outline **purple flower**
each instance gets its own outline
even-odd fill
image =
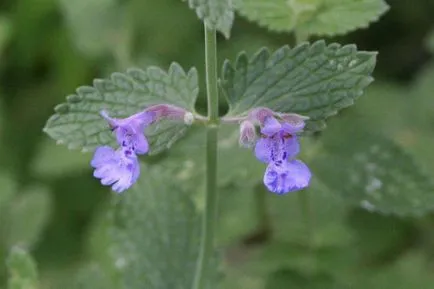
[[[278,163],[269,163],[265,172],[263,181],[266,187],[272,192],[279,194],[284,194],[289,192],[293,192],[308,187],[311,175],[310,171],[306,165],[302,162],[298,160],[291,160],[293,161]]]
[[[146,154],[149,150],[149,145],[147,140],[144,134],[144,129],[155,120],[155,113],[146,111],[135,114],[127,118],[123,119],[111,118],[105,111],[101,111],[101,115],[109,124],[112,129],[116,134],[116,138],[119,145],[123,147],[131,148],[135,154]]]
[[[122,119],[110,117],[107,112],[101,110],[101,115],[108,123],[113,132],[115,133],[117,142],[120,147],[116,150],[108,146],[99,147],[95,152],[92,160],[91,165],[95,170],[93,175],[101,180],[102,185],[110,185],[114,191],[119,193],[131,187],[138,179],[140,172],[140,167],[137,154],[146,154],[149,150],[149,144],[144,134],[145,128],[152,123],[163,118],[172,120],[185,121],[186,117],[189,118],[193,117],[190,122],[194,121],[194,116],[189,112],[182,108],[166,104],[158,104],[148,108],[127,118]]]
[[[300,131],[304,128],[304,119],[299,117],[298,121],[295,119],[289,122],[280,122],[273,116],[267,116],[262,119],[261,137],[257,142],[255,148],[255,154],[258,160],[268,164],[264,177],[264,183],[270,191],[279,194],[283,194],[296,191],[308,187],[311,175],[310,171],[306,165],[300,161],[294,159],[300,150],[298,139],[296,133]],[[291,115],[292,119],[297,115]]]
[[[122,147],[116,150],[108,146],[102,146],[97,149],[91,162],[91,166],[95,168],[94,177],[101,179],[101,183],[104,185],[111,185],[114,191],[120,193],[129,188],[136,182],[140,174],[140,166],[136,154],[129,148]]]

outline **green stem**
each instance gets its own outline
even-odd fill
[[[199,258],[193,286],[194,289],[205,289],[207,285],[208,269],[212,260],[214,251],[214,235],[217,211],[217,152],[218,130],[218,97],[217,74],[217,56],[216,31],[205,26],[205,44],[206,66],[206,81],[207,91],[208,115],[209,123],[207,127],[206,156],[206,190],[205,209],[202,224],[202,232]]]

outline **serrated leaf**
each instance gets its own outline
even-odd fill
[[[226,38],[230,38],[230,33],[234,19],[234,15],[233,0],[188,0],[189,8],[195,9],[196,13],[201,20],[204,21],[207,26],[212,29],[215,29],[221,32]]]
[[[325,153],[317,158],[313,164],[314,172],[328,187],[340,195],[342,199],[354,205],[359,206],[367,210],[387,214],[393,214],[401,216],[419,216],[434,210],[434,185],[431,179],[427,177],[409,155],[400,147],[392,141],[379,135],[352,130],[346,134],[340,132],[341,138],[326,142]],[[341,141],[350,137],[351,141]]]
[[[371,76],[376,63],[376,52],[357,51],[356,45],[341,46],[335,43],[327,45],[324,41],[318,41],[312,44],[305,43],[291,49],[287,45],[270,54],[267,49],[262,49],[249,59],[245,53],[240,53],[233,65],[228,61],[224,62],[221,84],[230,106],[228,116],[245,115],[250,109],[260,106],[266,106],[276,111],[296,113],[311,117],[306,130],[318,130],[325,126],[324,119],[353,104],[355,99],[362,95],[364,90],[373,80]]]
[[[166,103],[175,105],[193,112],[195,102],[198,92],[198,80],[196,68],[190,69],[187,74],[177,63],[172,63],[167,73],[156,67],[149,67],[146,71],[139,69],[130,69],[125,73],[113,73],[110,79],[98,79],[94,81],[93,87],[85,86],[78,88],[76,94],[67,97],[67,102],[55,107],[56,114],[48,120],[44,130],[47,134],[60,143],[64,143],[70,148],[80,148],[84,150],[91,150],[101,145],[113,144],[114,138],[107,124],[98,113],[105,108],[113,117],[126,117],[138,112],[149,105]],[[170,125],[157,123],[147,129],[151,132],[150,143],[159,143],[156,148],[150,147],[150,154],[154,154],[169,146],[181,136],[187,125],[171,122]],[[156,132],[154,126],[165,126],[165,133]]]
[[[117,43],[116,39],[123,33],[119,33],[121,20],[119,13],[119,8],[115,0],[98,0],[94,1],[80,0],[71,1],[65,0],[59,0],[60,7],[63,13],[76,45],[83,52],[92,56],[96,56],[109,51]]]
[[[24,250],[15,246],[11,251],[7,260],[8,271],[9,271],[8,289],[38,289],[38,277],[36,265],[31,256]]]
[[[182,170],[165,167],[152,166],[143,168],[146,173],[141,176],[137,185],[128,193],[118,197],[114,212],[114,227],[112,232],[117,266],[122,270],[126,288],[147,288],[152,289],[191,288],[196,268],[196,263],[199,250],[200,214],[191,199],[193,190],[185,189],[182,179]],[[216,270],[213,267],[210,271]]]
[[[51,196],[45,187],[34,187],[28,189],[9,201],[7,208],[5,209],[6,215],[2,220],[2,225],[6,230],[1,234],[8,246],[17,245],[26,247],[30,247],[37,241],[43,230],[49,218],[51,210]]]
[[[237,2],[237,11],[242,15],[251,20],[259,23],[260,25],[276,31],[296,31],[301,34],[306,36],[311,35],[325,35],[330,36],[344,34],[359,28],[365,28],[372,22],[377,21],[379,17],[387,11],[390,7],[382,0],[291,0],[287,1],[283,0],[271,0],[267,1],[257,0],[241,0]]]

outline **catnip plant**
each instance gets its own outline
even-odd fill
[[[322,153],[315,159],[302,151],[316,148],[308,143],[309,139],[322,143],[317,133],[325,129],[326,120],[354,103],[373,80],[372,74],[376,63],[376,52],[360,51],[354,44],[342,45],[317,38],[342,35],[359,28],[365,28],[387,11],[388,5],[382,0],[316,0],[312,1],[292,0],[284,1],[252,0],[188,0],[189,7],[194,9],[204,25],[205,75],[199,76],[195,67],[185,71],[176,61],[171,64],[168,71],[152,66],[145,69],[129,68],[124,73],[114,72],[109,79],[96,79],[91,86],[80,86],[74,94],[67,96],[67,102],[56,106],[54,115],[48,120],[44,130],[52,139],[71,148],[93,153],[90,163],[95,178],[116,193],[113,211],[113,250],[116,266],[122,273],[121,283],[124,288],[218,288],[220,259],[215,241],[217,228],[219,193],[219,166],[235,171],[246,170],[249,178],[249,165],[237,167],[236,155],[242,150],[249,151],[249,161],[261,163],[262,179],[257,179],[268,192],[284,199],[288,193],[298,194],[301,208],[305,210],[306,226],[309,227],[309,197],[309,186],[319,179],[332,189],[341,187],[348,191],[355,191],[358,180],[375,178],[368,190],[374,191],[380,187],[383,172],[372,167],[366,171],[364,167],[367,158],[375,158],[383,149],[381,145],[365,145],[370,149],[369,153],[349,162]],[[274,51],[264,47],[252,55],[240,51],[235,61],[225,60],[219,74],[217,56],[217,34],[221,33],[228,41],[236,13],[274,32],[292,33],[293,41]],[[182,140],[199,136],[205,145],[205,152],[196,151],[192,157],[195,161],[185,166],[181,163],[173,167],[146,161],[150,155],[184,155]],[[354,194],[348,197],[354,204],[363,208],[387,213],[395,211],[389,203],[385,204],[373,194],[361,196]],[[238,148],[225,160],[219,152],[220,144],[219,132],[228,128],[237,130]],[[196,102],[199,92],[198,77],[205,77],[207,102],[207,114],[203,115],[196,111]],[[358,179],[352,183],[349,178],[327,177],[346,169]],[[227,101],[228,111],[224,113],[218,112],[221,99]],[[339,152],[339,146],[345,146],[346,139],[340,139],[333,148]],[[195,178],[195,188],[183,182],[187,178]],[[369,135],[360,142],[369,142]]]

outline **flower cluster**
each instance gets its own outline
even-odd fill
[[[267,108],[257,108],[252,111],[247,118],[241,123],[240,130],[240,144],[247,147],[254,145],[254,151],[258,160],[267,164],[267,167],[264,175],[263,182],[269,191],[279,194],[283,194],[300,190],[308,186],[311,178],[311,173],[308,167],[302,162],[294,158],[299,154],[300,148],[297,133],[303,130],[306,118],[295,114],[278,114]],[[257,141],[255,124],[259,124],[261,137]]]
[[[300,150],[297,134],[304,129],[306,118],[296,114],[283,114],[274,112],[267,108],[255,108],[246,117],[238,120],[242,120],[240,127],[240,144],[245,147],[253,147],[257,159],[267,164],[263,180],[266,187],[272,192],[279,194],[283,194],[296,191],[305,188],[309,185],[311,174],[309,168],[301,161],[295,159]],[[101,116],[105,119],[116,136],[117,143],[119,147],[115,149],[109,146],[102,146],[96,149],[91,164],[94,169],[94,176],[99,179],[103,185],[111,186],[114,191],[120,193],[129,188],[136,182],[140,174],[140,167],[137,155],[147,154],[149,150],[149,144],[144,134],[145,127],[163,118],[182,121],[190,125],[194,119],[193,114],[181,108],[170,105],[162,104],[152,106],[127,118],[122,119],[110,117],[107,112],[102,111]],[[260,138],[257,137],[256,126],[260,126]]]
[[[140,174],[140,167],[137,155],[147,154],[149,150],[149,144],[144,134],[145,128],[154,122],[162,118],[183,120],[187,112],[181,108],[169,105],[156,105],[150,107],[143,111],[124,119],[112,118],[103,110],[100,115],[107,121],[111,130],[115,133],[117,142],[119,146],[116,150],[109,146],[102,146],[97,148],[91,161],[91,165],[95,170],[93,175],[101,180],[102,185],[112,186],[113,191],[120,193],[129,188],[136,182]]]

